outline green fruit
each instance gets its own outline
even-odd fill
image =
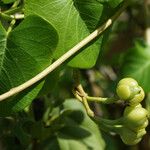
[[[137,127],[141,128],[139,127],[144,126],[142,125],[146,122],[148,113],[146,109],[142,108],[142,107],[140,104],[136,106],[129,106],[125,108],[123,116],[124,116],[124,124],[129,127],[133,129],[137,128]]]
[[[146,134],[146,130],[144,129],[140,129],[142,130],[138,130],[137,133],[137,138],[140,138]]]
[[[117,86],[116,92],[119,98],[121,99],[129,102],[129,105],[137,105],[143,100],[145,95],[143,89],[138,85],[137,81],[131,78],[125,78],[121,80],[120,80]]]
[[[137,105],[144,99],[145,95],[145,94],[142,88],[139,86],[140,90],[140,92],[134,96],[135,97],[131,99],[129,104],[132,106]]]
[[[132,78],[124,78],[120,80],[118,84],[118,85],[122,85],[125,84],[131,86],[137,86],[138,84],[136,80]]]
[[[134,131],[139,131],[137,130],[145,129],[148,125],[149,121],[148,123],[148,119],[146,119],[146,121],[140,126],[134,129]]]
[[[129,128],[124,128],[121,133],[120,136],[123,142],[127,145],[134,145],[140,142],[142,138],[140,137],[138,137],[137,133],[132,131],[133,130],[127,129]]]
[[[130,138],[129,140],[129,138],[125,136],[121,136],[122,141],[127,145],[135,145],[139,143],[142,139],[143,138],[138,138],[134,139],[134,140]]]
[[[128,100],[131,95],[130,89],[129,86],[125,85],[120,85],[117,87],[117,91],[116,91],[118,96],[119,96],[120,99],[124,100]]]
[[[139,93],[141,89],[140,88],[138,85],[137,81],[131,78],[125,78],[121,80],[120,80],[117,86],[117,91],[116,89],[117,95],[118,95],[120,99],[125,100],[129,100],[133,98],[134,98],[135,95]]]

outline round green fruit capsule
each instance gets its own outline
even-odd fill
[[[141,127],[145,122],[147,119],[147,117],[148,113],[146,109],[142,108],[142,107],[140,104],[136,106],[129,106],[125,108],[123,116],[124,116],[124,124],[129,127],[133,129],[138,128],[136,127]]]
[[[137,133],[132,131],[133,130],[127,129],[129,128],[124,128],[121,133],[120,136],[123,142],[127,145],[134,145],[140,142],[142,138],[137,136]]]
[[[125,84],[131,86],[137,86],[138,84],[136,80],[132,78],[124,78],[120,80],[118,84],[118,85],[122,85]]]
[[[122,141],[127,145],[135,145],[139,143],[142,139],[143,138],[130,139],[129,138],[125,136],[121,136]]]
[[[134,128],[134,131],[138,131],[142,129],[145,129],[148,125],[149,122],[147,118],[146,121],[140,126],[136,128]]]
[[[142,130],[138,130],[137,133],[137,138],[140,138],[146,134],[146,130],[144,129],[140,129]]]
[[[125,78],[121,80],[120,80],[117,86],[116,92],[120,99],[125,100],[129,100],[133,98],[134,98],[135,95],[139,93],[141,89],[138,85],[137,81],[131,78]]]
[[[129,86],[125,85],[121,85],[117,87],[117,92],[116,90],[118,97],[119,95],[119,98],[123,100],[127,100],[131,95],[131,92]]]
[[[144,99],[145,95],[144,90],[139,86],[140,91],[139,92],[139,93],[134,96],[135,97],[131,99],[129,103],[129,104],[133,106],[136,105],[137,105]]]

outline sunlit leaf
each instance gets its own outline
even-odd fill
[[[53,51],[54,51],[57,44],[58,38],[56,31],[50,24],[41,18],[37,16],[29,16],[18,26],[8,35],[7,34],[4,28],[0,24],[0,94],[1,94],[21,84],[30,79],[43,70],[49,65],[51,64]],[[34,98],[35,98],[42,87],[43,82],[42,82],[35,85],[16,96],[15,96],[10,99],[0,102],[0,109],[1,115],[4,114],[18,111],[23,109],[31,103]]]

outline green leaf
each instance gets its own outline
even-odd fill
[[[139,83],[139,85],[143,88],[145,92],[149,92],[150,90],[149,78],[150,76],[150,46],[146,45],[144,42],[140,41],[136,41],[134,47],[128,51],[125,57],[123,66],[122,67],[122,72],[121,70],[122,76],[127,77],[132,77],[136,79]]]
[[[80,141],[73,139],[71,137],[61,134],[59,135],[58,136],[59,149],[62,150],[78,150],[76,149],[81,150],[88,150],[86,146]]]
[[[19,121],[18,125],[17,123],[13,130],[13,134],[17,137],[22,145],[29,145],[29,143],[30,143],[32,139],[31,140],[31,135],[30,135],[24,131],[24,130],[21,123]]]
[[[101,24],[109,17],[108,13],[102,13],[105,9],[105,7],[100,3],[95,0],[60,0],[62,1],[54,0],[44,0],[46,1],[40,0],[26,0],[25,7],[25,14],[26,16],[30,14],[37,14],[49,21],[55,27],[58,32],[60,40],[59,41],[56,52],[55,53],[55,57],[56,59],[63,55],[65,53],[93,31],[97,26]],[[103,36],[102,35],[99,40],[96,40],[95,44],[94,41],[92,42],[87,46],[82,49],[80,53],[77,54],[74,58],[70,59],[69,66],[80,68],[89,68],[94,66],[98,57],[100,50]],[[109,8],[109,13],[111,13],[111,8]]]
[[[30,105],[34,98],[37,96],[41,89],[43,85],[43,82],[41,82],[39,83],[34,85],[17,95],[12,98],[9,99],[4,101],[0,102],[0,111],[2,116],[5,115],[10,115],[12,113],[20,111],[27,107],[29,105]]]
[[[17,0],[2,0],[3,3],[6,4],[12,3],[16,1]]]
[[[57,33],[55,29],[47,22],[40,17],[36,16],[29,16],[7,36],[5,29],[0,24],[0,94],[1,94],[21,84],[30,79],[50,65],[52,61],[52,54],[56,47],[58,39]],[[34,98],[35,98],[42,87],[44,81],[35,85],[34,85],[23,92],[7,100],[0,102],[0,109],[1,115],[9,114],[23,109],[31,103]]]
[[[60,150],[69,150],[80,149],[91,150],[89,149],[98,150],[104,150],[105,145],[97,125],[88,117],[86,113],[82,104],[75,99],[68,99],[70,100],[66,100],[64,104],[63,103],[64,109],[69,109],[73,111],[71,115],[68,116],[68,120],[67,118],[63,120],[66,120],[66,127],[63,128],[58,134],[58,141],[60,148]]]
[[[43,86],[38,95],[39,97],[49,94],[54,92],[52,91],[54,91],[57,84],[59,80],[60,74],[60,70],[62,69],[60,66],[59,68],[55,70],[48,75],[47,76],[45,79],[44,85]]]
[[[41,145],[41,149],[44,150],[50,150],[48,149],[55,150],[59,150],[59,147],[57,139],[55,136],[53,136],[51,137],[46,139]]]
[[[32,139],[37,139],[42,142],[43,141],[47,139],[47,138],[51,136],[52,132],[52,129],[51,128],[47,128],[43,126],[43,122],[42,121],[39,121],[35,122],[28,127],[30,128],[29,131],[32,136]]]
[[[118,6],[122,1],[123,3],[123,0],[109,0],[109,5],[114,8]]]

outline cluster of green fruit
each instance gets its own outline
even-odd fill
[[[145,128],[147,127],[148,123],[148,113],[146,109],[144,109],[140,103],[144,98],[144,92],[143,90],[134,79],[130,78],[125,78],[119,81],[117,88],[117,94],[121,100],[128,102],[129,106],[126,107],[123,114],[123,122],[122,120],[123,127],[120,133],[119,133],[122,140],[125,144],[130,145],[134,145],[141,141],[142,137],[142,136],[146,134],[146,132]]]
[[[115,98],[110,98],[94,97],[88,96],[88,94],[84,92],[84,91],[81,85],[77,87],[79,88],[80,87],[81,88],[75,91],[74,90],[74,94],[79,101],[82,102],[85,108],[87,113],[92,120],[98,124],[101,129],[107,132],[113,131],[120,135],[121,138],[124,143],[128,145],[134,145],[141,141],[142,137],[146,134],[146,130],[145,129],[148,125],[148,112],[145,108],[144,109],[140,103],[144,99],[145,95],[143,89],[138,85],[137,81],[131,78],[123,78],[125,79],[120,80],[117,86],[116,91],[117,95],[117,99]],[[118,103],[118,98],[128,104],[124,110],[123,116],[121,118],[113,120],[105,119],[95,115],[93,111],[89,108],[88,101],[100,102],[106,104]]]

